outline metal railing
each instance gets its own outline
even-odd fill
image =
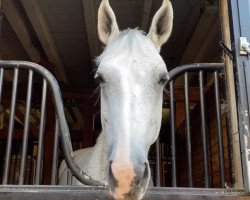
[[[199,86],[200,108],[201,127],[202,153],[203,159],[204,179],[205,187],[208,188],[210,187],[209,181],[208,156],[207,137],[206,122],[207,124],[205,108],[206,107],[204,93],[204,72],[209,72],[213,73],[214,84],[215,104],[217,124],[217,128],[219,156],[219,160],[221,180],[221,187],[224,188],[225,186],[225,170],[223,144],[223,140],[221,124],[221,117],[219,92],[219,88],[218,73],[224,70],[224,64],[220,63],[197,63],[195,64],[191,64],[180,66],[174,69],[169,72],[169,79],[166,83],[166,87],[169,87],[169,93],[170,115],[171,137],[171,149],[172,171],[172,187],[177,187],[177,180],[176,157],[176,125],[174,99],[174,81],[181,76],[184,75],[184,93],[185,115],[186,137],[187,158],[188,178],[188,187],[193,187],[192,157],[191,133],[190,126],[190,120],[189,86],[189,73],[196,73],[198,74]],[[159,162],[160,158],[156,158],[157,162]],[[157,179],[160,180],[159,173]],[[156,155],[159,156],[159,153]],[[192,74],[193,78],[194,74]],[[159,164],[156,166],[160,166]],[[156,170],[160,170],[159,168]],[[158,183],[161,181],[157,181]]]
[[[19,184],[22,185],[24,172],[28,137],[27,136],[29,124],[30,104],[31,92],[33,76],[33,73],[37,73],[39,75],[43,78],[43,84],[41,106],[41,112],[39,133],[38,150],[37,162],[36,166],[35,177],[35,184],[38,185],[41,183],[41,169],[42,163],[41,163],[43,151],[43,138],[44,132],[45,114],[45,110],[47,89],[49,85],[49,87],[53,96],[57,118],[58,123],[58,127],[56,129],[56,137],[58,134],[58,130],[60,130],[60,137],[65,158],[68,167],[71,171],[74,177],[78,179],[81,182],[87,185],[102,185],[102,184],[94,180],[82,171],[75,162],[73,157],[73,153],[69,130],[65,117],[61,94],[60,89],[58,83],[52,74],[48,70],[37,64],[29,62],[21,61],[0,61],[0,98],[2,95],[2,87],[4,70],[14,70],[14,75],[11,99],[10,117],[9,124],[7,139],[7,144],[6,148],[5,159],[3,170],[3,177],[2,184],[4,185],[8,184],[8,178],[10,167],[10,161],[12,145],[15,114],[16,99],[17,93],[18,80],[19,70],[23,69],[29,71],[29,78],[28,85],[26,111],[24,127],[24,133],[22,149],[21,168],[19,176]],[[53,167],[52,171],[53,173],[51,183],[55,183],[55,180],[57,169],[56,170],[57,164],[57,155],[56,151],[58,143],[56,138],[54,150]]]
[[[75,162],[73,157],[73,153],[69,130],[65,117],[61,94],[59,86],[53,75],[47,70],[41,66],[31,62],[15,61],[0,61],[0,102],[2,95],[3,79],[5,70],[14,70],[14,75],[11,99],[10,116],[4,165],[3,170],[3,174],[2,185],[8,184],[8,176],[10,168],[11,149],[12,147],[14,122],[19,72],[21,70],[28,70],[28,82],[26,102],[26,111],[24,123],[24,129],[22,141],[21,160],[19,178],[18,184],[23,186],[24,182],[25,167],[27,154],[28,137],[30,118],[30,112],[32,92],[32,87],[34,74],[41,76],[43,80],[43,85],[41,101],[41,112],[38,145],[38,153],[35,174],[35,179],[34,184],[41,185],[41,171],[43,151],[46,98],[49,87],[53,97],[57,119],[55,126],[55,131],[52,170],[51,185],[56,184],[58,164],[58,154],[59,136],[60,138],[66,163],[73,176],[86,185],[99,186],[102,184],[94,180],[82,171]],[[204,72],[209,72],[213,73],[214,84],[215,104],[217,123],[218,144],[221,181],[221,187],[225,188],[225,176],[223,148],[223,140],[221,124],[221,117],[219,99],[219,90],[218,73],[224,69],[223,63],[204,63],[202,64],[193,64],[181,66],[174,69],[169,72],[169,79],[165,86],[169,88],[169,94],[171,134],[171,152],[172,168],[171,172],[172,176],[172,187],[177,187],[176,150],[176,128],[175,113],[174,90],[174,80],[184,74],[184,92],[186,133],[188,180],[188,186],[193,188],[192,155],[191,135],[190,126],[189,87],[189,73],[194,72],[198,73],[199,81],[199,86],[200,108],[202,149],[205,187],[210,187],[209,182],[208,157],[207,146],[206,119],[204,89]],[[160,164],[159,153],[157,153],[157,170],[160,171]],[[157,182],[160,183],[160,173],[157,173]]]

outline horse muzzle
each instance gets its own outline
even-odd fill
[[[129,161],[125,162],[124,160],[120,162],[118,161],[110,161],[109,165],[108,174],[108,180],[111,192],[113,196],[117,199],[122,200],[120,199],[129,200],[138,200],[142,198],[148,186],[149,181],[150,177],[150,170],[148,162],[145,162],[140,164],[134,165],[130,162]]]

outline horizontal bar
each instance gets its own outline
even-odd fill
[[[8,200],[24,199],[41,200],[45,199],[50,200],[60,199],[61,200],[79,200],[86,199],[91,200],[102,199],[106,199],[110,200],[113,199],[110,195],[107,188],[99,187],[93,187],[71,186],[41,186],[37,187],[31,186],[25,186],[21,187],[11,186],[6,187],[4,186],[0,186],[0,199],[5,199],[7,194]],[[244,196],[246,195],[243,190],[229,189],[213,189],[193,188],[195,189],[187,188],[161,188],[156,187],[152,188],[149,188],[145,195],[142,199],[149,200],[158,200],[162,199],[171,200],[169,199],[182,200],[186,199],[199,200],[203,199],[210,200],[216,200],[220,199],[233,200],[248,200],[249,196]]]
[[[166,85],[168,85],[170,81],[174,80],[176,78],[180,75],[185,73],[186,72],[199,72],[200,70],[204,71],[208,71],[212,72],[222,70],[224,69],[224,64],[222,63],[193,63],[195,64],[190,64],[179,66],[175,68],[169,72],[169,78],[165,84]]]

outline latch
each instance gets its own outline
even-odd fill
[[[250,43],[248,42],[246,37],[240,37],[240,55],[250,55]]]

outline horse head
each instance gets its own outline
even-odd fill
[[[169,0],[163,0],[162,5],[153,18],[149,33],[145,34],[137,29],[129,29],[122,31],[119,30],[115,15],[107,0],[103,0],[100,5],[98,12],[98,31],[99,37],[102,42],[106,46],[103,52],[97,59],[98,68],[95,75],[95,79],[99,82],[101,90],[101,118],[103,131],[108,154],[107,178],[111,192],[116,199],[141,199],[145,192],[148,186],[150,178],[150,172],[149,163],[147,157],[150,146],[156,141],[160,130],[162,114],[162,103],[164,82],[168,79],[168,74],[166,66],[162,58],[159,53],[161,47],[168,39],[172,31],[173,17],[173,13],[172,6]]]

